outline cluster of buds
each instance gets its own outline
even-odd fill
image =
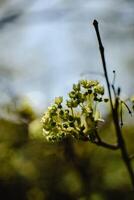
[[[95,139],[95,134],[97,130],[99,122],[102,121],[100,113],[98,109],[98,104],[102,102],[106,102],[109,100],[105,98],[104,97],[104,87],[100,85],[101,84],[97,81],[82,80],[75,84],[74,83],[72,90],[68,93],[68,98],[64,104],[63,99],[63,97],[56,97],[55,100],[54,104],[50,107],[48,107],[48,109],[44,114],[42,118],[43,128],[43,133],[45,137],[48,141],[58,141],[62,140],[67,137],[71,137],[75,139],[86,141],[91,141],[92,143]]]

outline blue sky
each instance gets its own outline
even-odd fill
[[[29,96],[40,105],[41,102],[48,103],[57,95],[58,96],[67,93],[70,88],[72,83],[84,77],[94,79],[99,79],[104,82],[102,78],[97,75],[92,75],[92,72],[102,72],[101,64],[96,37],[92,24],[93,19],[96,18],[100,21],[100,28],[106,50],[106,54],[109,74],[112,78],[112,70],[116,69],[118,78],[117,79],[117,84],[122,85],[124,84],[124,94],[127,94],[134,85],[133,74],[126,66],[129,64],[133,63],[134,41],[133,33],[134,31],[133,25],[134,23],[133,6],[132,2],[120,0],[121,1],[105,0],[93,0],[89,1],[85,0],[70,1],[64,0],[37,0],[39,1],[31,0],[8,0],[0,2],[0,21],[7,17],[18,14],[18,18],[10,22],[4,24],[0,29],[0,67],[3,69],[15,70],[14,74],[10,77],[10,73],[7,74],[6,87],[10,87],[14,94],[28,95]],[[82,77],[81,74],[86,74],[87,71],[89,74]]]

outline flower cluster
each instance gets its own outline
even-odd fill
[[[100,113],[98,110],[98,104],[101,102],[106,102],[109,100],[105,98],[104,97],[104,87],[100,85],[101,84],[97,81],[82,80],[75,84],[74,84],[72,89],[69,93],[68,96],[70,97],[66,100],[66,104],[67,105],[63,106],[63,98],[61,97],[56,97],[55,100],[54,104],[50,107],[48,107],[48,109],[44,114],[42,118],[43,127],[43,131],[45,138],[49,141],[59,141],[67,137],[71,137],[75,139],[82,140],[94,141],[95,139],[95,134],[98,127],[99,121],[103,121],[101,118]]]

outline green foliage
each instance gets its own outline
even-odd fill
[[[98,128],[98,126],[99,122],[104,120],[101,117],[100,110],[99,112],[98,105],[102,102],[107,102],[108,100],[109,99],[104,98],[104,88],[98,81],[90,80],[82,80],[75,84],[74,84],[72,89],[69,93],[68,95],[69,97],[66,101],[66,105],[63,105],[63,98],[61,97],[56,97],[55,99],[55,103],[50,107],[48,109],[44,114],[42,118],[44,137],[49,141],[59,141],[67,137],[71,137],[75,139],[86,141],[91,141],[92,143],[95,139],[95,134]]]

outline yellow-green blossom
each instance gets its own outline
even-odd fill
[[[99,103],[106,100],[107,99],[103,98],[104,92],[104,87],[100,85],[98,81],[91,80],[84,80],[80,81],[76,84],[74,84],[72,89],[69,93],[68,95],[68,99],[66,101],[65,107],[62,106],[63,98],[61,97],[56,97],[55,100],[54,104],[52,106],[48,107],[48,109],[44,114],[42,118],[43,128],[43,133],[45,137],[48,141],[59,141],[67,137],[71,137],[75,139],[82,140],[88,140],[93,142],[95,139],[95,133],[98,127],[99,120],[100,121],[102,121],[99,110],[98,109],[98,103]]]

